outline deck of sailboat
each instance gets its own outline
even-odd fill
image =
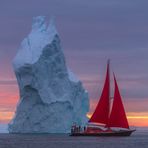
[[[122,131],[107,131],[92,133],[86,132],[72,133],[71,132],[70,136],[95,136],[102,137],[100,136],[104,137],[108,137],[115,136],[116,137],[117,136],[121,136],[119,137],[124,136],[130,136],[132,133],[133,132],[136,130],[130,130],[126,131],[120,130]]]

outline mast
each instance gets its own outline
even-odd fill
[[[110,116],[109,121],[107,126],[110,127],[118,127],[125,128],[129,128],[129,126],[126,115],[122,101],[118,86],[115,75],[114,73],[114,80],[115,86],[114,95],[114,99],[112,109]]]
[[[92,116],[89,121],[90,122],[98,123],[102,123],[106,125],[108,122],[109,114],[110,98],[110,68],[109,70],[110,63],[108,59],[107,68],[106,77],[104,87],[101,95],[100,100],[98,103],[96,108]]]

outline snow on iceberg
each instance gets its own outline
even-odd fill
[[[40,16],[33,19],[32,31],[22,42],[17,54],[13,61],[13,65],[17,80],[20,94],[20,98],[15,115],[11,122],[9,124],[8,129],[10,133],[66,133],[70,131],[70,128],[73,123],[76,123],[80,125],[84,125],[87,120],[86,114],[89,109],[89,101],[87,91],[83,88],[82,84],[78,79],[66,65],[64,55],[60,43],[60,39],[53,20],[50,21],[48,26],[45,21],[45,17]]]

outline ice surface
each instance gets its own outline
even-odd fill
[[[77,83],[78,81],[79,83],[79,80],[69,68],[68,69],[68,75],[70,80]]]
[[[45,17],[41,16],[40,16],[38,17],[33,18],[33,21],[32,30],[28,36],[28,37],[24,39],[14,60],[13,64],[15,68],[16,69],[26,64],[34,64],[40,57],[45,46],[51,43],[54,39],[55,35],[59,35],[58,34],[55,27],[54,21],[55,20],[51,19],[48,27],[45,21]]]
[[[83,88],[82,84],[66,65],[64,56],[63,51],[60,44],[60,39],[55,27],[53,19],[50,21],[49,26],[46,25],[45,18],[40,16],[33,19],[32,31],[23,41],[16,56],[13,61],[13,65],[17,80],[19,86],[20,98],[15,116],[10,123],[8,128],[10,133],[65,133],[69,132],[72,124],[75,123],[82,125],[87,121],[86,113],[88,112],[89,108],[89,103],[87,91]]]

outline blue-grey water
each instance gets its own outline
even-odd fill
[[[37,134],[39,135],[33,134],[28,134],[24,135],[18,134],[0,134],[0,148],[148,148],[148,132],[147,130],[144,130],[140,131],[134,132],[132,136],[128,137],[71,137],[67,135],[61,134]]]

